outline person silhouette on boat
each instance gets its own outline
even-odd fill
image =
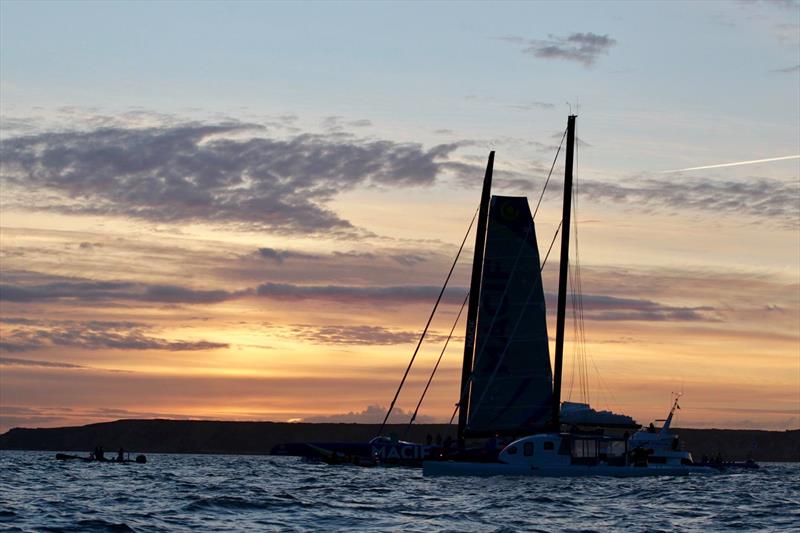
[[[99,461],[105,461],[103,446],[97,445],[93,453],[93,459]]]
[[[117,462],[123,462],[124,460],[124,451],[123,447],[120,447],[117,454]]]
[[[649,425],[648,430],[649,433],[656,433],[656,429],[654,423],[651,422]]]

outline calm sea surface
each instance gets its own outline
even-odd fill
[[[314,464],[286,457],[149,454],[147,465],[120,465],[56,461],[50,452],[1,452],[0,457],[0,529],[12,531],[144,531],[167,530],[205,531],[240,530],[569,531],[625,530],[629,531],[720,530],[800,530],[800,464],[764,464],[760,470],[704,477],[631,479],[595,478],[560,479],[544,478],[423,478],[420,470],[396,468],[363,468]]]

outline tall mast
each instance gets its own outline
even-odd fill
[[[560,414],[562,371],[564,344],[565,316],[567,291],[570,226],[572,191],[574,143],[576,115],[569,115],[568,120],[565,171],[564,186],[563,209],[561,229],[561,242],[560,265],[557,317],[554,374],[552,416],[552,424],[555,431],[560,431]]]
[[[489,203],[491,196],[491,184],[495,151],[490,151],[484,179],[477,225],[467,318],[461,381],[461,397],[459,398],[458,437],[459,444],[463,444],[468,412],[469,390],[469,382],[472,371],[473,360],[475,345],[475,337],[481,282]]]

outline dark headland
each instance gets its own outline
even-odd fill
[[[154,453],[268,454],[276,444],[292,442],[366,441],[378,432],[378,424],[325,423],[234,422],[154,419],[150,420],[124,420],[73,427],[28,429],[14,428],[0,436],[0,450],[71,451],[80,452],[91,450],[99,444],[113,451],[120,447],[137,452]],[[731,460],[741,460],[751,457],[758,461],[800,461],[800,430],[781,431],[704,429],[684,429],[675,430],[695,457],[720,455]],[[443,424],[420,424],[412,427],[408,435],[408,441],[424,442],[427,435],[455,436],[455,426]],[[403,434],[406,425],[388,425],[385,434]]]

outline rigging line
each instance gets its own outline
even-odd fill
[[[582,342],[581,330],[580,299],[579,268],[578,262],[579,258],[576,242],[574,256],[569,265],[569,273],[570,295],[572,304],[571,309],[573,320],[573,359],[577,361],[580,392],[580,398],[582,402],[589,403],[589,399],[587,395],[587,378],[585,370],[585,346]],[[577,231],[577,224],[573,222],[573,230]],[[573,208],[575,207],[573,197]]]
[[[575,153],[575,176],[572,193],[573,207],[575,214],[573,225],[575,240],[574,252],[573,293],[573,308],[575,337],[574,341],[580,365],[581,391],[585,403],[590,404],[590,396],[585,333],[584,311],[583,307],[581,270],[580,259],[578,211],[579,182],[579,150],[576,146]]]
[[[565,129],[561,140],[557,150],[547,178],[533,214],[532,218],[535,218],[541,203],[554,168],[559,154],[565,138],[567,133],[567,129]]]
[[[467,291],[464,300],[442,349],[442,350],[433,369],[416,407],[403,435],[404,440],[416,418],[422,403],[441,361],[460,318],[469,298],[469,291]]]
[[[585,313],[584,307],[582,285],[582,271],[580,257],[579,234],[579,228],[577,212],[580,194],[579,189],[580,185],[578,167],[579,169],[579,146],[575,147],[575,179],[573,191],[573,204],[576,211],[576,216],[574,220],[575,244],[575,275],[579,323],[579,329],[582,357],[584,372],[586,396],[586,402],[590,403],[589,365],[590,361],[598,377],[598,392],[601,396],[606,396],[604,391],[605,385],[600,374],[593,357],[587,347],[586,338]],[[601,398],[601,402],[605,400],[606,407],[609,408],[607,397]]]
[[[450,279],[478,213],[480,209],[476,209],[474,214],[451,267],[426,324],[409,363],[384,419],[377,434],[381,435],[388,419],[393,409],[418,352],[427,332]]]
[[[540,273],[542,272],[555,242],[560,230],[562,226],[563,220],[559,222],[552,239],[547,252],[540,268]]]
[[[562,226],[563,220],[559,222],[546,254],[540,268],[540,273],[543,271],[558,235],[560,230]],[[464,391],[463,389],[459,398],[463,398],[466,393],[467,388],[472,381],[474,377],[474,372],[470,374],[469,378],[465,384]],[[452,424],[456,414],[457,414],[460,407],[460,402],[456,404],[453,414],[452,414],[449,424]]]
[[[574,342],[572,353],[572,361],[569,388],[569,392],[567,397],[567,401],[571,401],[574,385],[574,380],[576,372],[576,362],[579,357],[578,348],[578,344]],[[573,326],[573,336],[577,339],[577,321],[576,312],[575,297],[574,292],[571,295],[572,302]],[[570,262],[568,266],[570,284],[573,280],[573,264]]]

